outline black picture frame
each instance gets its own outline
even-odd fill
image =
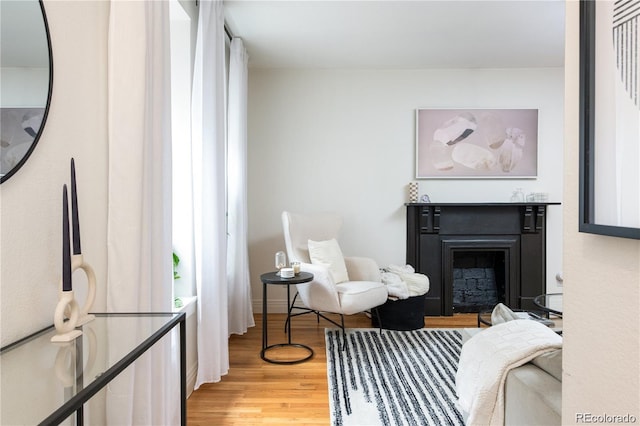
[[[579,96],[580,107],[579,111],[580,123],[580,180],[579,191],[580,195],[579,204],[579,232],[635,239],[640,239],[640,228],[613,225],[597,221],[595,213],[597,208],[602,201],[596,195],[596,160],[597,144],[602,142],[596,138],[596,83],[599,76],[596,73],[596,47],[597,37],[611,37],[612,33],[596,34],[596,0],[580,0],[580,91]]]

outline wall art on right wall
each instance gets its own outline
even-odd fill
[[[640,24],[640,1],[636,0],[623,2],[582,0],[580,18],[580,214],[579,230],[584,232],[622,237],[640,239],[640,169],[637,165],[640,161],[640,67],[638,55],[640,48],[640,35],[637,29]]]

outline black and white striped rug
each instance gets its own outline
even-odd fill
[[[343,350],[341,329],[325,329],[330,408],[332,425],[464,425],[464,420],[456,408],[455,376],[462,344],[460,333],[453,329],[422,329],[411,331],[398,331],[371,329],[347,329],[347,347]]]

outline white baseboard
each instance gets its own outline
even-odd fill
[[[196,314],[197,308],[197,297],[181,297],[183,302],[183,306],[179,308],[175,308],[174,312],[186,312],[186,325],[187,329],[186,338],[186,354],[187,358],[186,361],[187,373],[186,382],[187,397],[189,397],[193,391],[196,383],[198,366],[197,357],[197,318]]]
[[[195,364],[191,365],[187,372],[187,398],[190,396],[193,391],[195,387],[196,380],[197,376],[198,364],[197,361]]]

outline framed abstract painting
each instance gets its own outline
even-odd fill
[[[535,178],[537,174],[538,130],[538,109],[417,109],[416,114],[416,178],[446,179],[481,178]]]

